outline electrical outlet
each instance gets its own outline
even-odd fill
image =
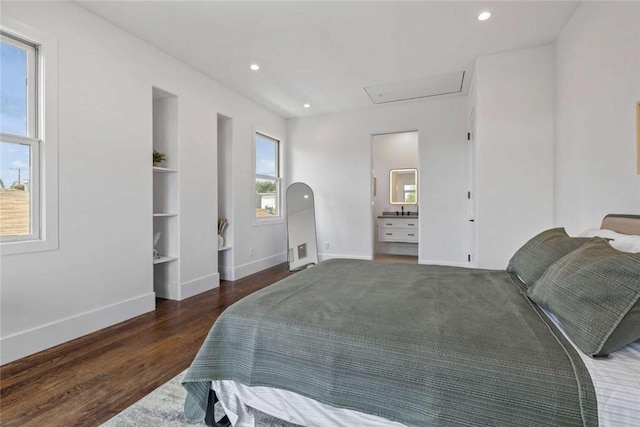
[[[330,244],[329,242],[325,242],[325,249],[330,249]]]
[[[253,248],[249,248],[249,257],[253,257]]]

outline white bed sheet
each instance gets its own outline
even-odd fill
[[[623,348],[612,353],[606,358],[593,359],[581,352],[567,335],[558,319],[551,313],[544,309],[543,310],[547,315],[562,332],[579,354],[589,373],[596,393],[599,427],[640,426],[640,340],[634,342]]]
[[[251,387],[229,380],[212,381],[212,388],[216,393],[225,412],[234,427],[255,427],[255,419],[251,407],[260,411],[291,423],[307,427],[405,427],[405,425],[373,415],[367,414],[352,410],[332,407],[296,393],[284,390],[265,387]]]
[[[255,427],[255,420],[251,408],[255,409],[283,420],[306,427],[403,427],[405,425],[375,416],[351,410],[333,407],[289,391],[265,387],[250,387],[230,380],[212,381],[212,387],[234,427]],[[555,316],[545,310],[546,314],[562,332],[581,357],[590,375],[596,393],[599,427],[640,426],[640,341],[635,342],[613,353],[606,359],[594,359],[581,352],[566,335],[560,323]]]

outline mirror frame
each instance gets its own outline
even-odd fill
[[[389,203],[393,205],[418,205],[418,193],[419,195],[418,186],[418,168],[406,168],[404,169],[391,169],[389,173]],[[416,197],[414,202],[396,202],[392,201],[393,189],[393,172],[414,172],[414,184],[416,187]]]
[[[317,232],[315,210],[315,195],[313,189],[307,184],[303,182],[294,182],[288,186],[285,192],[285,204],[287,207],[285,214],[287,237],[287,264],[290,271],[299,271],[318,264],[319,260],[317,240]],[[288,208],[289,202],[289,192],[294,185],[301,184],[307,187],[311,197],[311,206],[313,222],[314,239],[312,243],[315,250],[315,256],[310,256],[310,262],[300,266],[292,268],[291,263],[291,253],[294,249],[291,247],[289,225],[289,212]]]

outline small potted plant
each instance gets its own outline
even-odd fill
[[[160,167],[162,163],[166,160],[166,155],[154,149],[153,154],[153,166],[156,167]]]

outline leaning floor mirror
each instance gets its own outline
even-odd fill
[[[287,219],[287,232],[288,262],[290,271],[301,270],[318,263],[314,200],[313,192],[307,184],[301,183],[294,183],[289,186],[286,193]]]

